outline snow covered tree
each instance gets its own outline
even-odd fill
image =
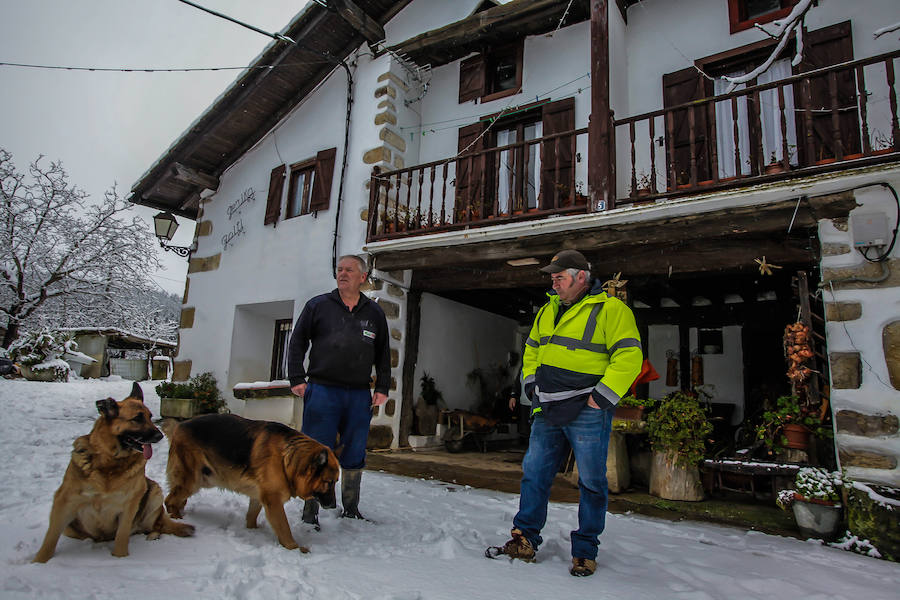
[[[2,342],[4,349],[18,337],[20,330],[48,302],[58,306],[64,299],[75,307],[93,305],[100,315],[135,290],[147,289],[150,285],[147,274],[159,268],[154,238],[148,225],[138,217],[126,214],[134,207],[118,195],[114,185],[100,202],[91,201],[86,192],[69,183],[67,174],[60,162],[46,163],[41,155],[30,164],[27,174],[17,171],[10,153],[0,147],[0,315],[5,316],[7,330]]]

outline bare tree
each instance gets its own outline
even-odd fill
[[[132,205],[118,196],[115,186],[106,192],[100,202],[92,202],[86,192],[68,183],[68,176],[61,163],[52,161],[48,166],[41,156],[30,164],[27,174],[17,171],[10,153],[0,147],[0,314],[7,319],[7,329],[1,345],[6,348],[18,336],[20,328],[48,301],[66,298],[82,303],[92,299],[113,303],[118,295],[147,286],[147,273],[160,268],[151,229],[137,216],[127,217]]]

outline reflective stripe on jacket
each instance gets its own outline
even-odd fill
[[[639,333],[632,310],[620,300],[606,296],[600,283],[595,280],[590,291],[576,304],[568,308],[556,324],[556,316],[560,307],[560,297],[554,293],[538,313],[528,337],[523,355],[523,380],[524,384],[535,383],[536,411],[543,411],[549,421],[561,424],[575,417],[595,390],[614,406],[628,390],[640,371],[643,358]]]

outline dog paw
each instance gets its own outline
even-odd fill
[[[147,534],[146,539],[149,541],[158,540],[161,534],[157,531],[154,531]]]
[[[299,549],[301,553],[305,554],[310,553],[310,549],[309,548],[304,546],[300,546]]]
[[[129,553],[127,549],[123,551],[119,551],[115,549],[111,552],[112,556],[114,556],[120,558],[128,557]]]

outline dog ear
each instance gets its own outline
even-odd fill
[[[142,390],[138,383],[134,381],[132,390],[129,397],[138,399],[143,402],[144,398],[143,395]]]
[[[320,472],[328,463],[328,449],[322,449],[320,453],[315,457],[313,465],[316,473]]]
[[[110,419],[115,418],[118,414],[118,403],[112,398],[107,398],[102,400],[98,400],[96,404],[99,414]]]

